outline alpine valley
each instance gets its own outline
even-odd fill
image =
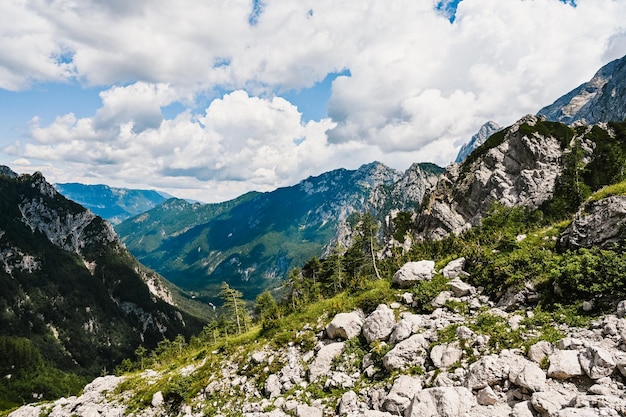
[[[70,416],[173,416],[320,417],[324,416],[529,417],[626,416],[626,57],[606,65],[592,79],[534,115],[523,116],[508,128],[487,123],[454,163],[443,169],[431,164],[415,164],[402,174],[375,161],[354,171],[336,170],[269,193],[251,193],[221,204],[199,204],[173,198],[116,226],[115,231],[102,219],[60,195],[38,174],[19,176],[3,167],[0,235],[2,294],[2,397],[4,409],[35,398],[67,395],[53,402],[38,402],[5,412],[11,417]],[[125,247],[140,261],[203,301],[221,305],[208,313],[159,275],[138,264]],[[68,392],[43,389],[33,382],[44,369]],[[94,367],[104,373],[78,392],[76,375],[93,375]]]

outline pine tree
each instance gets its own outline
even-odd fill
[[[224,302],[224,308],[228,317],[235,320],[237,328],[237,334],[242,334],[242,326],[245,331],[248,331],[247,314],[245,307],[245,303],[243,300],[243,294],[239,291],[230,287],[226,282],[223,282],[221,287],[220,296]]]

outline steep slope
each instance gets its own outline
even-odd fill
[[[152,190],[136,190],[121,188],[110,187],[106,185],[89,185],[77,183],[65,183],[63,184],[54,184],[57,191],[66,197],[78,203],[87,208],[97,215],[107,220],[113,224],[117,224],[131,217],[135,216],[151,209],[167,200],[169,198],[160,193]]]
[[[29,339],[34,355],[40,355],[47,364],[65,371],[92,375],[111,368],[133,353],[140,344],[153,348],[162,338],[172,338],[179,334],[188,335],[202,327],[203,322],[171,305],[181,297],[160,276],[137,263],[119,240],[111,226],[101,218],[59,194],[39,173],[18,176],[4,167],[0,176],[0,270],[0,339],[11,347],[20,340]]]
[[[439,239],[450,233],[457,234],[479,223],[496,202],[507,207],[522,206],[533,208],[545,207],[547,212],[561,211],[562,216],[575,209],[589,192],[622,180],[624,176],[624,162],[626,158],[626,136],[623,123],[617,123],[571,128],[561,123],[546,121],[543,117],[526,116],[515,124],[492,136],[460,165],[456,164],[449,166],[436,187],[428,197],[417,221],[417,232],[421,239]]]
[[[572,91],[557,99],[554,103],[539,110],[538,115],[544,116],[549,120],[570,124],[577,121],[583,121],[588,124],[613,121],[623,121],[626,117],[626,57],[608,63],[600,69],[589,82],[584,83]]]
[[[471,137],[470,141],[462,146],[455,160],[455,163],[460,163],[464,161],[470,153],[480,146],[492,135],[503,129],[498,124],[492,121],[488,121],[488,122],[482,125],[477,133]]]
[[[176,200],[171,200],[151,211],[118,225],[116,229],[127,246],[140,261],[159,272],[184,289],[194,291],[206,301],[215,301],[219,286],[223,280],[244,293],[246,298],[252,299],[263,290],[281,285],[289,270],[314,256],[320,256],[330,241],[350,242],[350,225],[354,215],[368,211],[382,219],[393,210],[416,210],[427,190],[434,185],[441,168],[431,164],[415,165],[402,174],[379,163],[372,163],[354,171],[341,169],[306,179],[296,186],[283,188],[267,193],[250,193],[230,202],[209,205],[191,204]]]

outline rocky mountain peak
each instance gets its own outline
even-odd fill
[[[8,166],[0,165],[0,175],[5,175],[10,177],[11,178],[15,178],[19,175],[18,174],[11,170]]]
[[[503,128],[494,121],[489,121],[482,125],[477,133],[471,137],[470,141],[462,146],[455,160],[455,163],[459,163],[463,162],[472,151],[477,148],[481,145],[492,135],[496,133]]]
[[[583,121],[589,124],[612,121],[623,121],[626,117],[626,56],[606,64],[594,75],[590,81],[582,84],[577,88],[557,99],[554,103],[539,110],[538,114],[544,116],[549,120],[570,124],[577,121]]]

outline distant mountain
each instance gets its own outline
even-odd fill
[[[116,226],[117,231],[128,248],[142,263],[158,271],[183,289],[196,292],[207,301],[215,300],[222,280],[243,292],[246,298],[252,299],[264,289],[280,286],[290,269],[301,265],[313,256],[321,256],[331,241],[345,243],[350,241],[350,224],[358,213],[371,212],[383,223],[384,218],[394,210],[417,211],[426,192],[434,186],[443,169],[432,164],[415,164],[403,174],[380,163],[371,163],[353,171],[342,169],[309,178],[296,185],[265,193],[250,193],[228,202],[216,204],[193,204],[177,199],[169,200],[160,206]]]
[[[19,385],[23,351],[28,351],[28,357],[41,357],[46,365],[67,372],[96,376],[104,369],[111,369],[123,359],[132,356],[137,346],[155,347],[159,341],[181,334],[188,336],[202,327],[204,321],[182,311],[176,304],[189,303],[174,287],[157,274],[139,264],[123,246],[109,223],[57,192],[40,173],[19,176],[3,166],[0,171],[0,286],[0,345],[3,349],[0,370],[9,369],[11,383]],[[41,383],[51,389],[47,384],[61,384],[61,380]],[[7,355],[7,350],[17,356]]]
[[[544,116],[549,120],[570,124],[577,121],[583,121],[588,124],[594,124],[599,122],[622,121],[626,119],[626,57],[608,63],[600,69],[589,82],[584,83],[575,89],[556,100],[554,103],[539,110],[538,115]]]
[[[489,121],[482,125],[477,133],[471,137],[470,141],[462,146],[455,160],[456,164],[457,163],[463,162],[472,151],[477,148],[481,145],[492,135],[496,133],[503,128],[493,121]]]
[[[149,210],[162,203],[172,196],[152,190],[140,190],[110,187],[106,185],[89,185],[77,183],[63,183],[61,184],[53,184],[59,193],[89,209],[99,216],[107,220],[113,224],[117,224],[129,218],[137,215]]]

